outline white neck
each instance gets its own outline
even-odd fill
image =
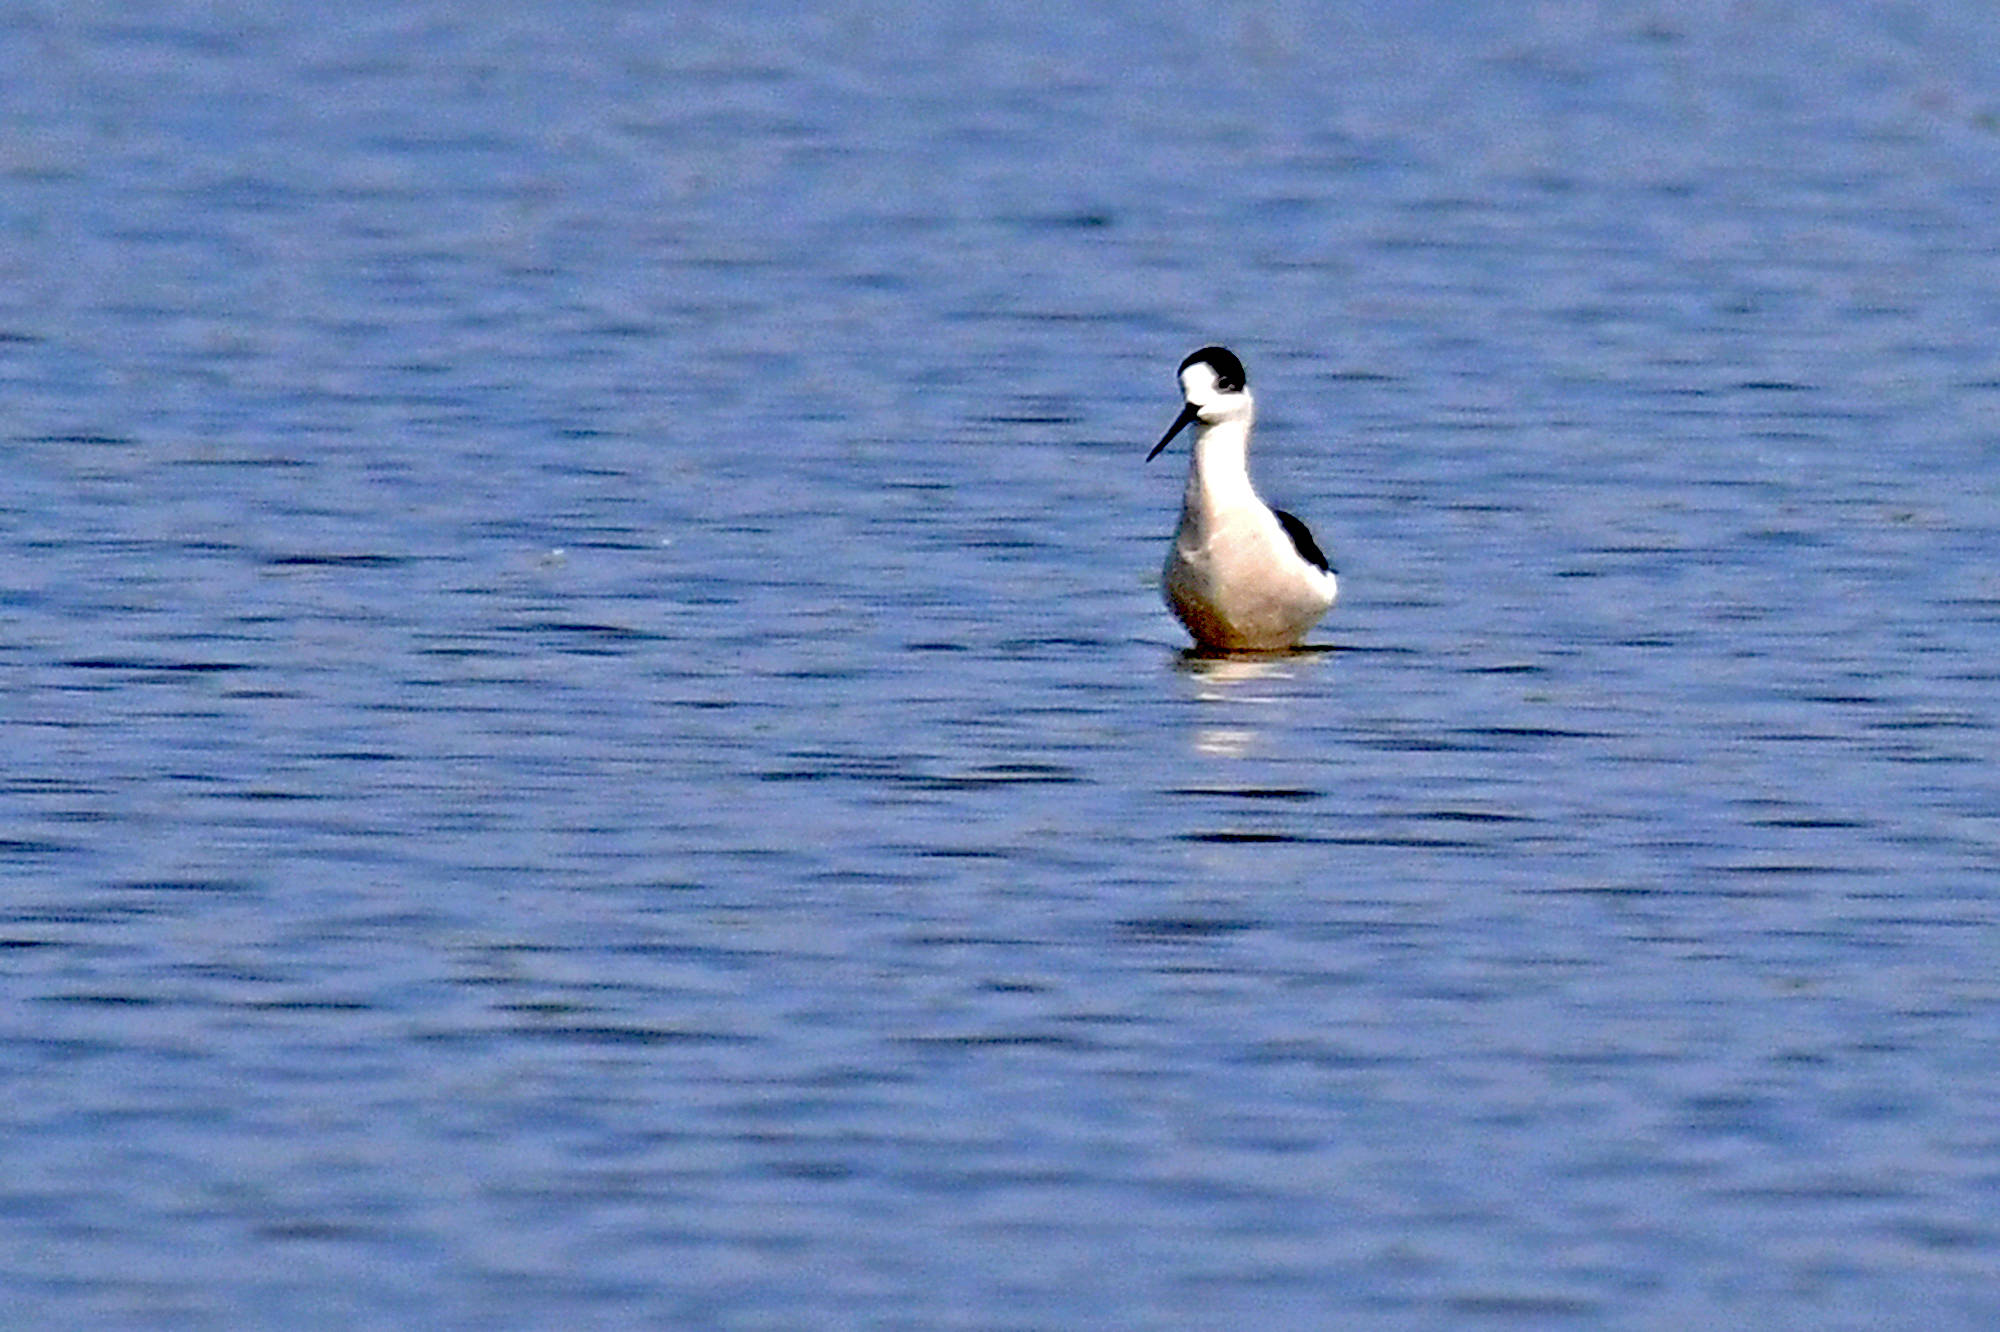
[[[1201,426],[1192,453],[1184,505],[1186,517],[1206,527],[1230,511],[1260,504],[1247,472],[1247,451],[1251,423],[1248,416]]]

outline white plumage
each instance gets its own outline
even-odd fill
[[[1148,456],[1149,462],[1187,425],[1198,424],[1179,526],[1163,569],[1163,587],[1168,604],[1201,648],[1228,651],[1277,651],[1295,647],[1332,604],[1339,590],[1336,575],[1303,522],[1265,504],[1256,493],[1246,468],[1254,405],[1240,360],[1225,348],[1210,345],[1191,354],[1178,370],[1186,407]]]

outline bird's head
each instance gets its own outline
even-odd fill
[[[1178,372],[1185,404],[1181,414],[1147,456],[1148,461],[1162,452],[1173,438],[1189,425],[1198,422],[1211,425],[1234,419],[1248,419],[1254,407],[1242,363],[1234,353],[1220,346],[1206,346],[1191,354],[1182,362]]]

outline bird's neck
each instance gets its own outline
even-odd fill
[[[1251,421],[1241,419],[1201,425],[1192,453],[1185,503],[1188,514],[1209,521],[1233,509],[1259,504],[1247,470],[1247,452]]]

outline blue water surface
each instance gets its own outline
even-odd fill
[[[696,6],[374,0],[360,5],[0,4],[0,1298],[17,1328],[1989,1328],[2000,1315],[2000,12],[1969,5],[1740,3]],[[1173,367],[1208,341],[1243,355],[1260,405],[1256,475],[1334,554],[1344,593],[1306,656],[1193,660],[1156,590],[1186,455],[1140,460],[1179,407]]]

